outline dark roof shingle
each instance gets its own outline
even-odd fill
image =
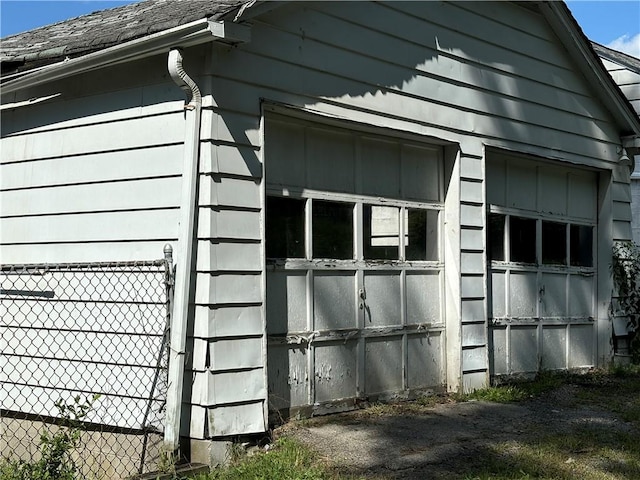
[[[140,2],[92,13],[25,32],[5,37],[0,40],[0,61],[24,68],[51,63],[68,57],[73,58],[131,40],[149,35],[207,17],[217,19],[241,6],[247,0],[147,0]]]

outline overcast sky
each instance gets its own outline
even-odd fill
[[[569,0],[567,4],[585,33],[591,40],[640,58],[640,0]],[[0,36],[3,37],[95,11],[131,3],[133,1],[73,0],[62,1],[54,0],[0,0]]]

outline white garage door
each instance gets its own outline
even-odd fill
[[[491,368],[493,375],[532,373],[544,369],[562,369],[592,366],[595,361],[595,321],[596,275],[597,173],[524,159],[506,154],[490,153],[488,159],[488,244],[487,248],[490,268]]]
[[[444,340],[442,308],[443,267],[440,252],[440,240],[443,187],[442,149],[273,115],[267,118],[265,128],[267,297],[268,365],[270,408],[276,410],[313,408],[320,411],[349,408],[357,399],[398,395],[439,387],[444,383]]]

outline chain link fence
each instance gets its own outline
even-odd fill
[[[161,460],[162,435],[167,384],[167,346],[172,277],[171,260],[169,256],[163,260],[147,262],[84,264],[15,265],[1,266],[0,303],[0,372],[1,389],[0,450],[3,462],[19,460],[36,462],[41,454],[42,432],[53,434],[61,428],[65,416],[81,420],[80,442],[71,455],[83,478],[115,479],[155,470]]]

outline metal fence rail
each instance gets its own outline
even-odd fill
[[[39,458],[42,431],[53,433],[60,427],[64,406],[91,404],[86,417],[82,418],[80,444],[73,451],[74,461],[85,477],[103,479],[120,478],[155,469],[160,456],[167,384],[166,378],[170,291],[172,281],[171,258],[147,262],[75,264],[11,265],[0,267],[0,372],[1,390],[0,449],[3,461],[20,459],[32,462]]]

